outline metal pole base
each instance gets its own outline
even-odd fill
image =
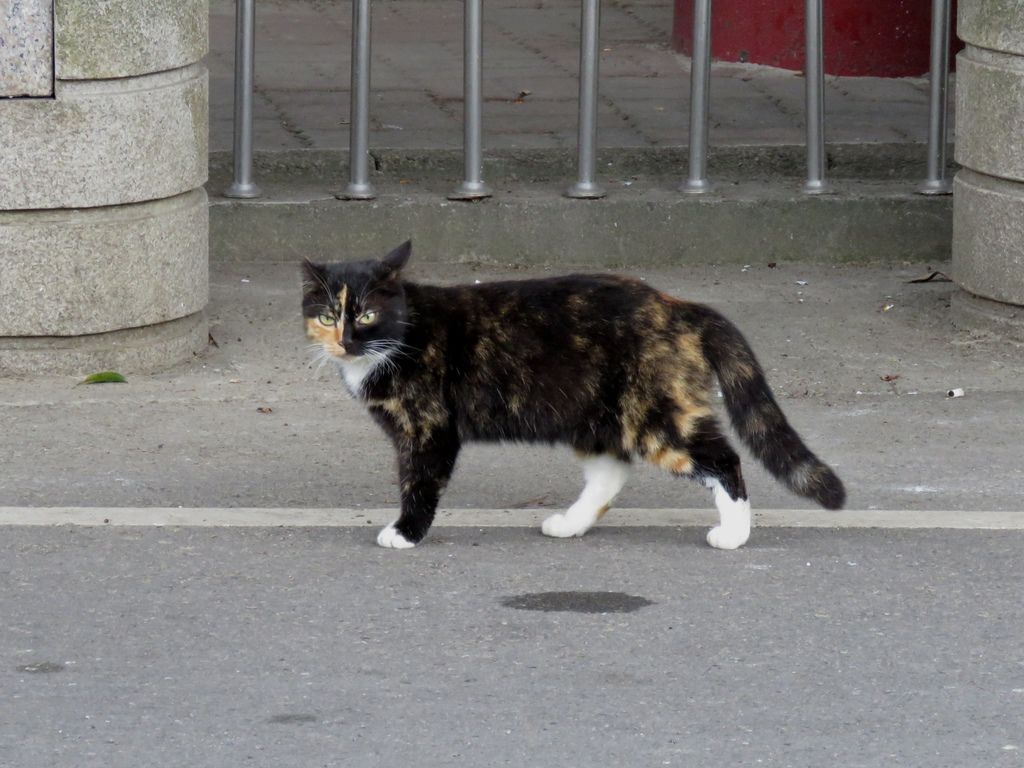
[[[933,196],[952,194],[952,180],[948,179],[929,179],[922,182],[916,189],[917,194]]]
[[[564,196],[575,199],[597,199],[605,197],[607,193],[602,187],[593,182],[581,182],[575,183],[564,192]]]
[[[805,194],[815,195],[826,194],[833,194],[835,191],[831,184],[824,180],[808,180],[803,184],[801,191]]]
[[[343,200],[372,200],[376,198],[376,193],[373,187],[370,183],[350,183],[346,188],[344,192],[337,196]]]
[[[223,197],[243,199],[248,199],[260,197],[263,193],[258,186],[253,183],[245,183],[233,182],[223,193]]]
[[[457,188],[447,195],[447,199],[469,201],[491,197],[493,194],[492,190],[482,181],[478,182],[463,181]]]
[[[708,179],[692,179],[684,182],[678,187],[678,191],[688,194],[704,194],[711,191],[712,185]]]

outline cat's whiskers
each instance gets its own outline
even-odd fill
[[[317,365],[314,371],[314,376],[319,376],[324,368],[333,359],[321,343],[315,343],[306,346],[312,357],[311,362]]]

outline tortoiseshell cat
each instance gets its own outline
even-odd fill
[[[806,447],[778,407],[755,356],[738,329],[714,310],[660,293],[640,281],[613,275],[584,275],[446,287],[421,285],[403,280],[400,274],[412,251],[408,241],[380,261],[305,265],[303,312],[308,333],[339,366],[347,386],[388,434],[397,450],[401,496],[401,514],[376,539],[381,546],[407,549],[422,540],[432,523],[438,501],[454,469],[461,445],[468,440],[567,443],[581,459],[586,484],[578,500],[565,512],[545,519],[541,531],[555,537],[581,536],[602,516],[626,481],[631,460],[642,458],[677,475],[692,477],[712,489],[721,520],[706,536],[711,547],[733,550],[748,541],[752,514],[737,456],[721,432],[711,406],[710,388],[716,376],[733,424],[754,455],[787,487],[829,509],[840,509],[846,496],[840,479]]]

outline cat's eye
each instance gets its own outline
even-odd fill
[[[318,322],[323,325],[329,327],[335,326],[337,322],[336,318],[330,315],[326,314],[321,314],[318,318]]]
[[[371,310],[363,313],[356,320],[357,324],[364,326],[373,324],[376,321],[379,314],[378,311]]]

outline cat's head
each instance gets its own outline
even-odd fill
[[[374,358],[391,354],[401,346],[407,321],[407,310],[404,290],[399,276],[411,253],[411,241],[407,241],[380,260],[319,264],[306,260],[303,264],[303,313],[308,338],[320,343],[325,354],[343,361],[365,357]]]

